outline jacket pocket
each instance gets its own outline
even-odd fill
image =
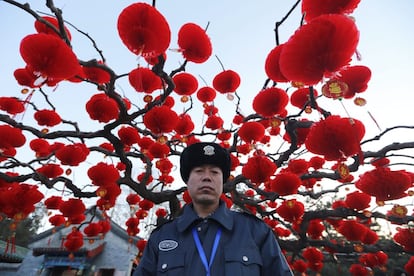
[[[225,269],[226,275],[246,275],[244,276],[260,275],[260,272],[262,264],[262,259],[259,253],[256,249],[252,248],[245,248],[235,249],[227,248],[225,251]]]
[[[184,275],[184,270],[185,258],[184,253],[180,252],[170,251],[172,252],[160,252],[158,261],[157,270],[157,275]]]

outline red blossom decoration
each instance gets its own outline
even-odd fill
[[[311,90],[313,94],[313,98],[316,99],[318,95],[318,91],[315,89],[311,89],[307,87],[302,87],[304,88],[299,88],[294,91],[291,95],[290,98],[290,102],[292,105],[301,109],[305,107],[306,104],[310,102],[310,96]]]
[[[59,206],[59,210],[62,214],[64,216],[70,221],[72,221],[72,219],[84,214],[86,208],[84,204],[81,199],[73,198],[71,198],[66,201],[61,202]]]
[[[118,135],[121,141],[124,145],[131,146],[134,144],[138,143],[139,139],[140,139],[140,135],[137,129],[131,126],[122,126],[118,131]]]
[[[97,223],[91,222],[83,229],[83,233],[84,232],[86,236],[91,237],[93,237],[99,235],[102,231],[102,225],[100,223],[96,222]]]
[[[2,110],[12,115],[15,115],[21,113],[25,110],[24,103],[24,102],[19,99],[15,97],[0,97],[0,110]]]
[[[302,202],[298,201],[295,199],[291,199],[283,202],[276,210],[276,211],[285,221],[290,222],[300,222],[301,219],[304,213],[304,205]]]
[[[326,75],[334,73],[350,62],[353,54],[355,53],[359,38],[359,33],[354,21],[346,16],[333,14],[322,15],[299,28],[285,44],[280,55],[279,65],[282,73],[285,77],[292,81],[299,82],[310,85],[318,83]]]
[[[156,142],[149,147],[149,153],[155,158],[163,158],[167,156],[170,152],[170,149],[168,145],[164,143]]]
[[[36,170],[37,172],[47,177],[48,178],[54,178],[59,176],[63,174],[64,171],[63,170],[58,164],[46,164]]]
[[[66,219],[63,215],[57,214],[52,216],[48,219],[50,223],[54,226],[59,226],[64,224],[66,220]]]
[[[83,77],[88,80],[92,82],[94,82],[98,84],[104,84],[109,82],[111,78],[111,77],[110,73],[105,70],[104,69],[97,66],[82,66],[84,76]],[[103,61],[98,61],[98,64],[103,65]]]
[[[367,87],[368,87],[368,83],[371,78],[371,71],[368,67],[360,65],[352,66],[347,67],[340,71],[338,75],[335,79],[344,83],[346,83],[348,88],[343,95],[344,98],[350,98],[354,97],[356,93],[360,93],[366,91]]]
[[[102,186],[109,185],[116,183],[120,176],[118,169],[112,164],[107,164],[103,162],[100,162],[94,166],[90,167],[87,172],[88,177],[91,179],[93,184],[98,186]]]
[[[24,145],[26,141],[26,139],[22,132],[22,130],[18,128],[13,127],[9,125],[0,125],[0,149],[6,149],[20,147]]]
[[[60,32],[59,22],[58,21],[55,17],[47,16],[42,16],[41,18],[49,23],[56,28],[56,30],[44,23],[39,20],[35,20],[34,26],[37,32],[39,33],[43,33],[51,35],[54,35],[58,37],[61,37],[60,33],[55,32],[57,31]],[[66,34],[68,39],[71,40],[71,34],[68,28],[64,27],[64,30]],[[62,36],[63,38],[63,33]]]
[[[360,152],[360,143],[365,133],[365,127],[359,120],[347,118],[342,118],[338,116],[328,116],[330,117],[316,123],[311,127],[306,139],[305,144],[306,148],[313,153],[323,155],[326,160],[337,160],[354,155]]]
[[[171,34],[168,23],[162,14],[157,9],[150,5],[145,3],[134,3],[124,9],[119,15],[117,25],[119,35],[122,41],[127,48],[136,55],[151,56],[157,56],[165,52],[170,44]]]
[[[368,229],[366,226],[354,220],[345,220],[341,221],[340,225],[337,229],[337,231],[350,241],[361,241]]]
[[[68,45],[61,39],[53,35],[50,35],[41,33],[39,34],[35,34],[29,35],[22,39],[20,46],[20,52],[23,59],[33,72],[38,72],[43,77],[47,78],[68,79],[76,75],[81,69],[76,56]]]
[[[191,74],[189,73],[183,72],[178,74],[174,75],[172,79],[175,85],[174,92],[175,92],[179,95],[190,95],[196,92],[196,91],[198,87],[198,82],[196,78]]]
[[[413,181],[410,176],[410,174],[405,171],[401,170],[397,171],[393,171],[388,168],[379,167],[367,172],[363,174],[360,178],[355,184],[356,187],[365,193],[372,196],[376,197],[376,199],[381,201],[398,199],[406,196],[405,191],[412,186]]]
[[[71,233],[68,234],[64,243],[64,246],[68,251],[73,252],[74,252],[80,249],[83,245],[83,236],[81,232],[75,227],[73,227]]]
[[[195,126],[190,115],[189,115],[185,113],[179,115],[179,119],[174,129],[178,135],[189,135],[194,130]]]
[[[239,87],[241,80],[239,74],[234,71],[230,70],[225,70],[216,75],[213,79],[213,87],[219,92],[224,94],[226,93],[235,92],[238,87]]]
[[[270,189],[280,195],[283,196],[289,195],[297,193],[298,189],[301,185],[302,182],[300,178],[296,174],[289,172],[283,172],[285,173],[281,173],[277,174],[275,178],[270,181]]]
[[[100,122],[106,123],[110,121],[118,118],[119,113],[119,109],[116,101],[105,94],[102,93],[100,94],[93,95],[90,99],[86,104],[86,109],[91,119],[96,120]]]
[[[78,166],[81,162],[85,161],[90,152],[90,151],[85,144],[80,143],[76,143],[71,145],[66,145],[61,148],[58,149],[55,154],[58,159],[60,160],[63,165],[76,166]]]
[[[365,193],[359,192],[360,191],[356,191],[351,193],[347,194],[345,201],[346,205],[350,208],[358,211],[363,210],[369,208],[371,199],[371,196]]]
[[[256,155],[249,158],[247,162],[242,168],[242,174],[252,182],[257,184],[262,183],[268,181],[275,172],[277,168],[276,164],[269,159],[265,156],[261,155]]]
[[[284,45],[285,44],[280,44],[271,50],[266,59],[265,64],[265,70],[266,74],[269,78],[270,79],[275,82],[286,82],[289,80],[281,73],[279,64],[280,54]]]
[[[212,47],[210,39],[207,35],[205,31],[199,26],[193,23],[188,23],[183,25],[180,29],[178,33],[178,44],[182,53],[183,57],[189,61],[196,63],[202,63],[208,60],[212,53]]]
[[[58,210],[60,205],[63,201],[62,197],[60,196],[52,196],[47,199],[46,199],[44,203],[47,209],[54,210]]]
[[[11,219],[20,220],[25,218],[31,213],[35,210],[35,205],[43,199],[44,195],[39,191],[37,186],[21,183],[13,183],[9,185],[2,187],[0,185],[0,208],[1,212]]]
[[[197,95],[198,100],[204,103],[208,102],[212,102],[215,99],[216,95],[216,91],[214,88],[207,86],[200,88],[197,92],[196,97]]]
[[[129,82],[134,89],[138,92],[143,92],[149,94],[156,90],[161,89],[162,87],[162,82],[159,76],[156,75],[153,71],[148,68],[143,67],[139,67],[134,69],[129,73],[128,78]]]
[[[410,228],[399,228],[398,227],[397,232],[393,237],[395,242],[399,244],[407,251],[414,251],[414,229]]]
[[[212,130],[216,130],[219,129],[223,127],[224,121],[221,117],[216,115],[212,115],[211,117],[210,115],[206,121],[205,126],[210,129]]]
[[[32,150],[35,151],[37,157],[44,157],[50,154],[51,153],[51,149],[50,145],[47,140],[40,138],[36,138],[31,141],[30,141],[29,145]]]
[[[259,141],[264,137],[265,133],[265,127],[261,123],[254,121],[248,121],[250,122],[245,122],[240,128],[238,132],[239,135],[242,140],[247,143],[252,143],[256,141]]]
[[[144,123],[147,128],[155,134],[169,133],[169,132],[173,131],[178,122],[178,116],[176,112],[166,106],[155,106],[144,115]]]
[[[309,0],[302,0],[302,12],[306,21],[309,21],[323,14],[349,14],[353,12],[357,7],[360,1],[361,0],[321,0],[317,1]]]
[[[38,125],[43,126],[47,126],[51,127],[59,124],[63,121],[62,120],[58,113],[55,112],[57,111],[44,109],[42,110],[37,111],[34,113],[34,117],[38,124]]]
[[[283,113],[285,108],[288,103],[288,97],[285,91],[279,88],[273,87],[262,90],[258,93],[253,100],[253,108],[256,112],[264,117],[271,117],[275,115]]]

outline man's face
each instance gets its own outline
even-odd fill
[[[205,205],[209,205],[217,203],[222,193],[223,187],[223,175],[221,170],[219,167],[212,165],[205,165],[201,166],[195,167],[191,170],[187,184],[188,192],[192,199],[193,203],[198,204]]]

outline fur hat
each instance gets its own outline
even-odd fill
[[[225,183],[230,176],[230,172],[231,160],[228,151],[216,143],[204,142],[201,142],[192,144],[183,150],[180,159],[180,170],[181,176],[184,182],[187,183],[191,170],[195,167],[209,164],[214,165],[220,168],[222,172],[223,176],[223,183]]]

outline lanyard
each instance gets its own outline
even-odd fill
[[[220,227],[217,231],[213,245],[213,246],[210,258],[210,262],[208,264],[207,259],[204,250],[202,246],[197,232],[195,228],[193,228],[192,231],[193,237],[200,257],[204,267],[205,267],[206,272],[206,276],[210,276],[210,269],[214,259],[218,246],[219,241],[221,236],[221,231]]]

